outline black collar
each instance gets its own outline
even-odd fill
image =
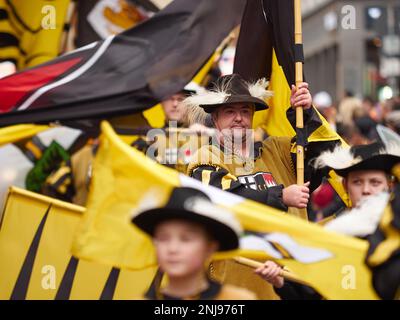
[[[208,279],[209,284],[208,288],[201,292],[200,293],[196,298],[198,300],[213,300],[220,292],[221,288],[221,284],[210,279]],[[146,298],[152,300],[185,300],[185,298],[179,297],[175,297],[164,294],[158,293],[157,295],[157,289],[154,283],[153,282],[148,291],[145,295]]]

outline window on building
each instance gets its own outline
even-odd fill
[[[369,30],[374,31],[378,33],[378,35],[383,35],[387,34],[387,10],[385,7],[381,6],[367,6],[365,9],[366,25],[366,29]]]

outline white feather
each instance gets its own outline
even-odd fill
[[[354,157],[353,153],[350,150],[350,148],[345,148],[338,146],[332,151],[328,151],[324,152],[318,157],[314,161],[313,166],[316,168],[330,167],[336,169],[343,169],[351,166],[361,162],[362,161],[361,157]],[[382,148],[379,152],[380,155],[388,154],[398,156],[400,157],[400,147],[398,143],[393,143],[386,146],[386,148]]]
[[[363,160],[359,157],[355,158],[349,148],[345,148],[338,146],[332,151],[327,151],[323,152],[320,156],[315,159],[313,164],[315,168],[331,167],[337,169],[342,169],[358,163]]]
[[[398,143],[392,142],[394,143],[390,143],[386,145],[385,144],[386,149],[382,149],[380,152],[380,154],[388,154],[398,156],[400,156],[400,145]]]
[[[264,100],[273,96],[273,92],[265,89],[268,87],[269,83],[265,78],[260,78],[257,82],[248,84],[248,89],[251,95],[262,100]]]
[[[325,229],[342,234],[359,237],[364,237],[373,233],[376,229],[379,223],[385,208],[389,200],[389,193],[383,192],[379,194],[366,197],[361,200],[361,204],[356,208],[344,213],[335,219],[325,225]]]
[[[230,95],[223,91],[213,91],[205,90],[205,91],[198,94],[196,94],[186,98],[183,102],[184,105],[188,107],[198,107],[201,105],[209,105],[220,104],[225,102],[229,96]]]

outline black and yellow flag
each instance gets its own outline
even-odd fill
[[[241,74],[247,81],[253,81],[263,78],[269,79],[269,88],[273,93],[273,97],[268,100],[269,109],[255,113],[253,128],[261,128],[270,136],[285,136],[294,137],[296,133],[287,116],[287,112],[290,107],[291,85],[295,85],[295,61],[303,60],[301,47],[294,45],[294,0],[248,0],[243,16],[235,57],[234,72]],[[341,138],[330,126],[326,119],[316,110],[320,125],[313,128],[311,132],[307,132],[307,143],[319,142],[341,141],[342,145],[347,145]],[[336,174],[332,170],[329,181],[346,205],[350,205],[348,197]]]
[[[122,270],[93,262],[81,260],[71,255],[70,251],[74,234],[84,212],[85,208],[60,201],[17,188],[11,188],[8,196],[0,229],[0,300],[11,299],[15,300],[36,299],[44,300],[53,299],[138,299],[147,290],[156,273],[156,268],[152,267],[137,271]]]

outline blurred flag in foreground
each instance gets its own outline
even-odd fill
[[[363,261],[369,244],[365,241],[328,232],[318,226],[287,215],[277,210],[202,184],[171,169],[159,165],[138,151],[133,149],[119,139],[108,123],[104,122],[102,128],[101,144],[94,163],[92,184],[88,202],[88,209],[85,214],[73,246],[73,254],[78,257],[124,268],[139,269],[156,265],[154,249],[149,238],[130,223],[130,217],[135,211],[164,205],[174,187],[185,186],[198,188],[207,193],[214,202],[232,211],[241,222],[246,232],[242,240],[242,250],[214,257],[218,259],[226,259],[239,255],[250,258],[263,260],[272,258],[286,266],[298,276],[318,290],[325,298],[336,299],[371,299],[376,297],[371,284],[371,276]]]
[[[151,267],[136,271],[130,270],[121,270],[113,267],[79,259],[71,255],[70,249],[76,229],[80,222],[85,208],[74,205],[17,188],[11,188],[8,195],[0,230],[0,300],[12,299],[17,300],[41,300],[58,299],[63,300],[134,299],[140,297],[147,289],[156,273],[156,267]]]

